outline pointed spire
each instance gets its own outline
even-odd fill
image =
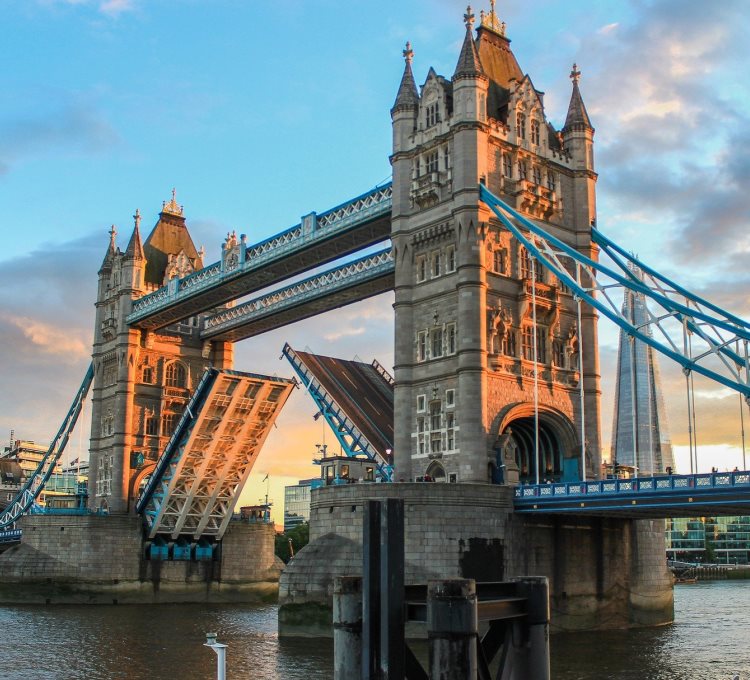
[[[472,13],[471,6],[468,6],[464,19],[466,26],[466,33],[464,41],[453,78],[454,80],[461,77],[473,77],[484,75],[484,71],[479,56],[473,37],[474,14]]]
[[[407,42],[403,54],[405,61],[405,67],[404,71],[392,112],[405,109],[417,109],[419,98],[417,87],[413,76],[411,64],[414,54],[410,42]]]
[[[112,262],[116,253],[116,241],[117,231],[114,223],[109,230],[110,239],[109,244],[100,269],[100,274],[102,270],[110,270]]]
[[[134,230],[129,241],[126,251],[126,257],[133,259],[144,259],[144,254],[141,241],[140,230],[139,230],[141,218],[140,212],[137,208],[134,217],[134,224],[135,222]]]
[[[575,62],[570,75],[573,84],[573,88],[570,102],[565,124],[562,130],[564,132],[577,128],[584,128],[593,129],[582,98],[578,85],[581,74]]]

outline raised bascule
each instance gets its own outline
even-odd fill
[[[114,227],[99,276],[93,353],[89,514],[64,529],[75,539],[89,571],[75,563],[60,572],[56,550],[66,555],[55,515],[22,516],[31,507],[39,481],[1,517],[4,528],[20,522],[25,534],[17,556],[0,555],[0,576],[21,584],[30,578],[22,566],[48,544],[48,559],[34,575],[95,579],[96,571],[128,582],[141,598],[172,599],[244,597],[275,580],[272,529],[230,522],[240,490],[296,380],[233,371],[233,343],[381,293],[394,291],[394,376],[377,363],[350,362],[283,347],[297,379],[333,431],[344,453],[365,460],[362,483],[324,485],[312,491],[310,542],[283,571],[279,587],[281,634],[320,632],[330,626],[332,576],[362,573],[362,508],[369,499],[397,498],[405,500],[406,583],[458,576],[493,582],[530,574],[549,577],[553,627],[572,630],[663,623],[672,619],[672,589],[664,558],[664,518],[708,507],[714,514],[750,512],[750,473],[637,476],[629,480],[602,479],[597,318],[605,315],[630,338],[680,364],[686,373],[706,376],[748,398],[748,323],[701,299],[631,256],[596,229],[594,130],[579,90],[580,71],[573,66],[571,100],[560,131],[546,117],[543,94],[520,68],[493,4],[476,29],[470,8],[454,74],[445,78],[431,69],[418,89],[412,69],[414,54],[407,42],[404,71],[393,108],[392,180],[327,211],[304,215],[300,223],[256,244],[228,233],[219,261],[206,266],[188,233],[184,212],[173,194],[145,242],[141,241],[139,212],[125,251],[118,249]],[[117,560],[86,542],[97,532],[118,537]],[[39,475],[43,478],[81,408],[75,404]],[[637,297],[640,317],[621,305],[623,295]]]

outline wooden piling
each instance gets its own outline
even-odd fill
[[[477,680],[477,646],[478,618],[475,582],[471,578],[428,581],[427,598],[427,627],[429,650],[429,680]]]
[[[334,659],[334,680],[359,680],[362,676],[362,578],[358,576],[338,576],[334,578],[333,599]]]

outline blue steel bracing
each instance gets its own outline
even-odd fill
[[[179,455],[179,448],[189,434],[213,381],[219,373],[217,369],[209,368],[204,373],[180,418],[174,431],[169,439],[153,473],[143,493],[136,503],[136,512],[154,515],[155,513],[145,511],[153,496],[158,495],[157,488],[163,485],[164,479],[168,472],[169,467],[173,465],[174,456]]]
[[[337,406],[327,393],[301,361],[288,343],[283,348],[282,353],[288,360],[313,399],[319,411],[323,416],[347,456],[353,457],[360,453],[366,455],[376,466],[377,476],[385,481],[390,481],[392,474],[392,466],[380,460],[369,443],[359,432],[343,411]]]
[[[601,272],[626,288],[658,303],[678,320],[687,322],[692,329],[697,328],[691,319],[698,319],[710,325],[735,334],[738,340],[750,341],[750,332],[744,327],[710,315],[698,309],[687,307],[646,286],[629,272],[623,276],[606,266],[589,258],[550,234],[517,212],[490,192],[485,186],[480,184],[480,197],[501,222],[528,251],[531,255],[568,287],[582,300],[586,302],[612,321],[629,335],[642,341],[679,364],[687,371],[694,371],[743,394],[746,399],[750,399],[750,386],[737,379],[728,378],[669,347],[638,328],[601,302],[587,288],[582,285],[563,267],[555,264],[510,220],[510,216],[542,241],[552,245],[573,261],[596,272]],[[746,366],[746,362],[742,359],[739,365]],[[718,342],[711,347],[717,349]]]
[[[0,516],[0,530],[12,525],[23,515],[31,510],[54,470],[55,466],[63,453],[83,407],[84,402],[94,377],[94,366],[92,361],[89,367],[60,428],[50,444],[49,448],[38,464],[35,470]]]

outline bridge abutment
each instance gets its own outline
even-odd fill
[[[398,483],[333,486],[312,490],[310,543],[293,558],[282,575],[279,590],[279,630],[282,635],[331,635],[333,577],[362,575],[362,527],[364,501],[395,497],[405,500],[405,583],[425,583],[428,579],[471,578],[481,581],[499,581],[521,576],[547,576],[550,582],[551,630],[556,631],[622,628],[670,623],[673,617],[672,579],[666,567],[662,521],[588,518],[528,518],[513,513],[513,489],[505,486],[475,484]]]
[[[104,516],[29,515],[22,519],[23,538],[20,544],[0,554],[0,603],[46,604],[72,603],[79,604],[203,602],[247,602],[272,601],[277,597],[279,571],[274,554],[274,527],[270,524],[231,523],[222,542],[220,558],[208,561],[146,560],[140,518],[123,514]]]

